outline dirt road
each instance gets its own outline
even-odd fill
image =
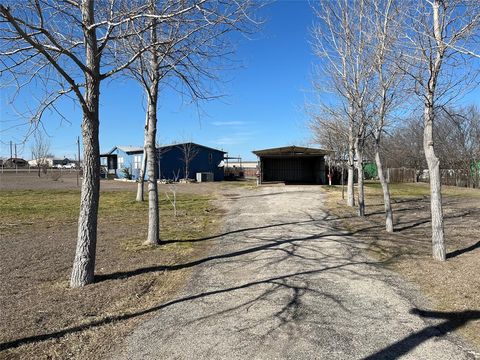
[[[447,335],[454,325],[441,314],[431,311],[413,289],[373,261],[361,255],[360,245],[353,235],[337,230],[323,207],[322,194],[317,186],[289,186],[285,187],[263,187],[259,189],[234,189],[226,196],[225,206],[229,209],[223,235],[213,239],[214,249],[208,258],[199,261],[194,278],[178,299],[163,305],[156,316],[136,329],[112,358],[116,359],[397,359],[468,359],[473,357],[461,342]]]

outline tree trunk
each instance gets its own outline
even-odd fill
[[[379,144],[380,140],[379,135],[377,135],[375,141],[375,159],[377,167],[377,171],[380,182],[382,187],[384,202],[385,211],[386,227],[386,232],[393,232],[393,213],[391,203],[391,199],[389,189],[389,185],[385,178],[383,171],[383,165],[380,156],[379,148]]]
[[[146,146],[148,190],[148,199],[149,203],[148,208],[148,233],[146,243],[149,244],[156,245],[160,244],[159,229],[159,213],[158,190],[156,175],[157,160],[156,145],[156,135],[157,117],[156,110],[157,106],[156,101],[157,96],[153,97],[151,94],[148,98],[148,126]]]
[[[434,111],[435,107],[435,95],[437,80],[440,73],[445,47],[442,36],[442,32],[440,24],[440,12],[441,2],[436,0],[431,4],[433,11],[433,27],[436,46],[436,52],[433,61],[430,58],[430,70],[425,99],[424,112],[424,130],[423,143],[425,156],[429,171],[431,199],[432,242],[432,252],[433,258],[442,261],[446,261],[446,251],[444,241],[443,216],[441,188],[440,162],[434,151],[433,130],[433,124],[435,115]]]
[[[142,159],[142,165],[140,171],[137,187],[137,191],[136,200],[138,202],[143,202],[144,200],[144,183],[146,170],[147,160],[147,149],[148,127],[148,113],[147,113],[145,126],[144,131],[144,149]]]
[[[432,242],[432,248],[433,258],[442,261],[446,261],[446,251],[444,241],[443,214],[442,206],[441,185],[440,164],[439,160],[434,151],[433,132],[433,119],[434,115],[433,102],[433,95],[429,95],[430,99],[429,103],[425,104],[424,115],[424,151],[429,171],[431,199]]]
[[[349,140],[348,163],[347,186],[347,205],[352,207],[355,206],[354,187],[354,153],[355,151],[353,137],[353,129],[352,126],[349,130]]]
[[[357,140],[356,144],[355,149],[357,161],[358,186],[358,215],[362,217],[365,216],[365,207],[364,184],[364,180],[363,157],[363,150]]]
[[[160,79],[159,72],[159,64],[158,53],[155,48],[150,51],[151,57],[150,62],[150,66],[152,77],[152,81],[149,87],[147,96],[148,100],[147,115],[148,122],[147,127],[146,149],[148,182],[148,200],[149,198],[148,215],[149,220],[146,244],[156,245],[160,244],[159,226],[160,228],[159,212],[158,189],[156,174],[157,162],[156,140],[157,124],[157,112],[158,88]],[[155,18],[152,18],[151,35],[151,44],[157,44],[157,22]],[[155,14],[155,5],[153,1],[150,3],[152,13]]]
[[[96,34],[95,29],[85,30],[86,65],[90,71],[85,73],[86,80],[85,93],[85,100],[86,104],[83,113],[82,130],[84,166],[84,173],[81,190],[80,212],[78,223],[78,232],[76,253],[69,285],[74,288],[88,285],[94,281],[94,276],[97,234],[97,223],[100,188],[100,166],[99,135],[99,110],[100,76],[99,72],[100,62],[97,46]],[[82,4],[82,16],[86,25],[94,24],[94,5],[92,1],[84,0]]]
[[[143,202],[144,200],[144,183],[146,170],[147,160],[146,154],[146,150],[144,147],[144,151],[142,157],[142,166],[140,170],[139,179],[138,178],[137,188],[136,201],[139,202]]]

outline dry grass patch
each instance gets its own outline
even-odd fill
[[[221,213],[213,204],[214,194],[178,193],[179,216],[175,217],[170,203],[161,193],[161,236],[165,244],[157,247],[145,246],[148,203],[135,203],[135,193],[131,191],[102,191],[100,202],[96,273],[96,283],[81,289],[69,289],[68,282],[74,255],[79,199],[79,190],[6,190],[0,192],[0,245],[1,261],[0,306],[1,310],[0,333],[0,358],[80,359],[105,357],[136,323],[160,310],[159,305],[177,296],[189,277],[193,262],[205,256],[209,241],[204,239],[216,233]]]
[[[448,258],[444,263],[433,260],[431,256],[431,234],[429,188],[427,184],[391,184],[391,192],[393,201],[395,234],[389,234],[384,229],[383,197],[379,183],[366,183],[366,217],[362,219],[356,216],[356,208],[349,208],[341,198],[341,186],[327,187],[328,199],[327,206],[335,217],[364,244],[369,254],[377,259],[385,261],[388,267],[404,276],[408,280],[418,284],[437,311],[457,313],[458,321],[468,320],[465,325],[459,328],[458,332],[476,345],[480,351],[480,320],[468,318],[461,312],[472,311],[479,311],[480,297],[480,219],[480,190],[451,187],[442,188],[445,225],[445,236]]]

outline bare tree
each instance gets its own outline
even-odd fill
[[[328,149],[333,151],[333,154],[329,155],[331,160],[330,164],[341,170],[342,195],[342,199],[344,199],[344,180],[345,164],[348,158],[349,141],[348,140],[348,119],[337,118],[333,117],[328,114],[316,114],[309,123],[310,128],[313,133],[313,137],[315,142]]]
[[[165,191],[165,194],[167,198],[172,205],[174,212],[174,216],[177,217],[177,186],[179,179],[180,173],[180,169],[176,170],[178,171],[173,171],[173,179],[171,183],[170,183],[168,187],[172,197],[170,197],[169,193]]]
[[[437,109],[436,118],[433,130],[435,138],[442,141],[436,141],[436,153],[442,165],[442,172],[453,172],[459,176],[461,186],[479,186],[475,183],[476,173],[474,164],[479,161],[480,137],[480,114],[475,106],[454,108],[444,107]],[[423,121],[421,116],[415,116],[403,122],[402,126],[396,128],[390,135],[385,138],[386,144],[382,148],[382,156],[387,160],[389,167],[407,167],[415,169],[417,174],[417,180],[427,166],[423,150]]]
[[[406,167],[415,169],[417,181],[426,167],[425,157],[423,151],[423,122],[421,116],[414,115],[403,120],[390,134],[386,134],[383,138],[380,151],[382,157],[385,161],[387,167],[393,168]]]
[[[98,130],[99,120],[100,82],[118,73],[130,65],[138,58],[142,50],[119,64],[117,49],[113,44],[122,38],[130,38],[140,30],[129,26],[134,20],[145,17],[145,6],[142,2],[126,1],[95,2],[90,0],[49,2],[30,0],[21,2],[11,1],[0,5],[0,35],[1,73],[10,75],[10,82],[17,85],[20,90],[29,85],[44,84],[44,95],[31,115],[32,123],[39,124],[47,108],[61,114],[55,103],[61,98],[72,96],[80,105],[83,115],[82,126],[84,173],[82,184],[76,253],[70,283],[71,287],[80,287],[93,282],[96,250],[100,171]],[[159,17],[159,22],[167,19]]]
[[[328,108],[328,112],[337,114],[341,112],[349,119],[348,134],[349,151],[348,166],[347,205],[355,206],[354,195],[354,181],[355,157],[357,162],[359,185],[359,215],[363,216],[365,209],[363,182],[363,148],[367,134],[366,123],[368,116],[368,91],[373,72],[372,63],[368,60],[372,56],[366,29],[369,21],[367,14],[367,1],[363,0],[352,2],[344,0],[333,2],[324,0],[314,9],[317,16],[318,24],[313,28],[314,44],[314,51],[321,60],[321,71],[319,75],[320,79],[315,84],[320,91],[336,95],[337,102],[321,105],[324,109]]]
[[[382,188],[385,209],[386,231],[393,232],[393,213],[390,196],[389,185],[384,174],[381,152],[381,142],[384,131],[392,112],[398,108],[402,83],[403,77],[396,63],[402,58],[398,51],[401,29],[400,17],[403,12],[396,0],[380,0],[369,3],[371,9],[368,13],[371,19],[370,24],[371,28],[366,30],[371,34],[371,45],[374,49],[374,54],[372,58],[375,75],[375,79],[370,100],[373,106],[371,117],[371,131],[373,139],[374,154],[378,175]]]
[[[160,234],[159,230],[160,226],[158,194],[158,190],[156,174],[157,160],[156,142],[157,128],[157,109],[159,85],[162,77],[162,73],[159,67],[160,63],[160,59],[163,54],[159,52],[158,35],[158,25],[157,18],[153,17],[149,20],[149,30],[141,39],[146,39],[145,44],[141,41],[142,46],[148,47],[148,51],[141,56],[136,63],[130,67],[130,71],[138,76],[142,81],[145,92],[147,96],[147,106],[144,145],[144,156],[148,181],[148,196],[149,200],[148,213],[149,218],[148,225],[148,230],[146,243],[153,244],[159,244],[160,240]],[[149,14],[156,15],[158,10],[155,1],[151,0],[149,3]],[[140,71],[136,72],[132,69],[137,69],[137,64],[140,64]],[[171,38],[166,38],[167,42],[171,42]]]
[[[181,150],[182,156],[180,160],[184,163],[184,179],[187,180],[189,179],[190,171],[190,165],[192,161],[198,155],[199,151],[199,149],[197,145],[191,142],[186,142],[179,145],[178,144],[178,148]]]
[[[434,134],[434,126],[437,110],[454,97],[458,91],[458,86],[473,76],[468,70],[466,58],[474,55],[472,46],[472,42],[478,34],[478,29],[480,22],[480,5],[479,1],[459,0],[424,0],[413,2],[405,9],[409,10],[405,30],[405,36],[408,41],[407,48],[409,55],[407,65],[401,65],[414,82],[414,89],[423,105],[423,147],[429,172],[431,199],[432,237],[432,249],[434,258],[441,261],[445,261],[446,257],[444,238],[444,229],[441,188],[440,161],[435,151]],[[462,68],[463,72],[453,71],[456,67]]]
[[[217,96],[210,92],[211,84],[218,80],[217,73],[219,69],[218,62],[224,62],[232,47],[226,35],[232,31],[247,32],[247,24],[256,24],[249,15],[253,7],[251,1],[241,1],[229,0],[220,2],[211,0],[189,1],[163,1],[148,0],[148,11],[151,17],[145,20],[149,31],[140,33],[136,42],[125,41],[124,46],[127,53],[137,53],[137,47],[148,49],[130,67],[130,73],[141,85],[145,91],[147,102],[147,117],[145,129],[144,152],[147,165],[149,208],[149,219],[147,244],[160,244],[158,195],[156,171],[159,156],[154,145],[157,132],[157,112],[158,98],[161,85],[170,87],[186,95],[194,101],[210,99]],[[157,21],[158,16],[173,12],[179,15],[161,24]],[[140,182],[136,198],[141,199],[139,193],[143,187]]]
[[[36,132],[34,135],[34,142],[32,148],[32,156],[34,160],[35,158],[36,165],[38,169],[38,177],[42,176],[41,175],[41,170],[45,173],[49,164],[47,158],[49,154],[50,150],[50,142],[45,138],[41,132]]]
[[[469,106],[471,107],[458,109],[443,107],[436,116],[436,122],[434,128],[434,132],[437,139],[442,139],[442,141],[437,143],[436,151],[441,162],[443,171],[447,171],[457,178],[456,185],[467,186],[473,185],[474,176],[471,172],[475,170],[474,164],[478,158],[478,151],[480,144],[480,119],[478,111],[475,106]]]

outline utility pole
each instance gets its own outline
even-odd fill
[[[77,157],[78,161],[77,168],[77,179],[76,177],[77,188],[79,185],[79,181],[80,163],[80,143],[79,136],[77,136]]]
[[[13,158],[12,153],[12,141],[10,141],[10,163],[12,160],[12,156]],[[3,168],[4,168],[6,163],[4,163],[2,167],[2,174],[3,172]]]
[[[15,158],[14,163],[15,161],[15,167],[16,173],[18,173],[18,169],[17,158],[17,145],[15,142]]]

